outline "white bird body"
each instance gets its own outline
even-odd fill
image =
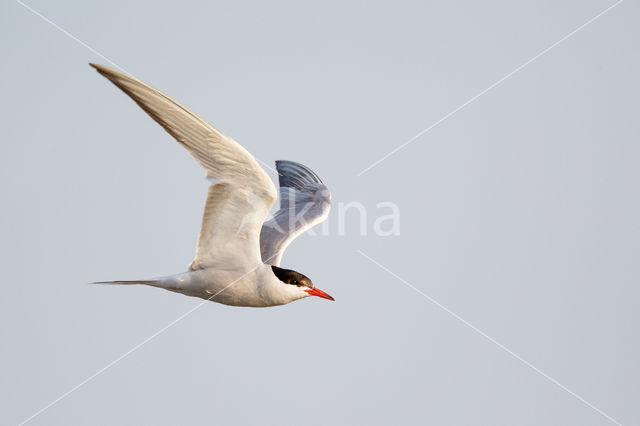
[[[226,270],[212,267],[154,279],[149,281],[131,282],[131,284],[144,284],[232,306],[265,307],[283,305],[307,296],[309,295],[295,286],[285,285],[275,276],[270,265],[260,264],[245,272],[236,269],[232,270]]]
[[[264,222],[277,197],[277,193],[272,181],[251,155],[244,148],[175,101],[157,90],[128,75],[103,66],[91,64],[100,73],[126,93],[148,114],[189,151],[207,172],[207,177],[213,180],[207,199],[195,257],[187,272],[148,280],[98,282],[102,284],[143,284],[234,306],[266,307],[284,304],[312,295],[334,300],[331,296],[314,287],[310,279],[299,273],[279,267],[283,252],[293,239],[327,217],[330,207],[330,193],[317,175],[305,166],[289,161],[276,161],[276,167],[280,176],[281,207],[272,219]]]

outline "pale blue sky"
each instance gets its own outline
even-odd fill
[[[98,2],[32,0],[28,4],[137,77],[171,95],[238,141],[260,160],[290,159],[310,165],[331,189],[335,201],[358,201],[374,212],[376,203],[392,200],[401,210],[401,235],[392,237],[361,236],[354,218],[343,236],[302,236],[287,251],[282,265],[299,270],[336,298],[336,303],[306,299],[283,307],[255,310],[208,303],[29,422],[33,425],[191,424],[340,425],[430,424],[435,425],[608,425],[612,422],[363,257],[359,249],[622,424],[640,424],[639,270],[640,226],[638,121],[640,9],[636,1],[624,2],[366,174],[356,174],[615,2],[610,1],[472,2],[134,2],[117,0]],[[86,64],[106,62],[12,0],[0,5],[2,71],[0,113],[4,142],[0,144],[0,255],[4,279],[0,310],[2,424],[18,424],[198,304],[199,300],[149,288],[93,287],[86,282],[162,275],[185,270],[194,252],[207,185],[199,166],[131,101]]]

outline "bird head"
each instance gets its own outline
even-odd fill
[[[296,287],[302,292],[307,293],[303,295],[303,297],[310,296],[317,296],[334,301],[335,299],[325,292],[315,287],[312,282],[311,279],[302,274],[292,270],[277,267],[272,265],[272,269],[277,278],[284,284]]]

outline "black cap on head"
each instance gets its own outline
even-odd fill
[[[310,279],[302,274],[292,270],[277,267],[272,265],[272,269],[277,278],[282,282],[286,284],[295,285],[299,287],[305,287],[312,288],[314,287]]]

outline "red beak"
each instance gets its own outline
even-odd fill
[[[304,290],[309,294],[315,296],[316,296],[327,299],[332,301],[336,300],[331,296],[325,292],[317,288],[312,288],[314,289]]]

